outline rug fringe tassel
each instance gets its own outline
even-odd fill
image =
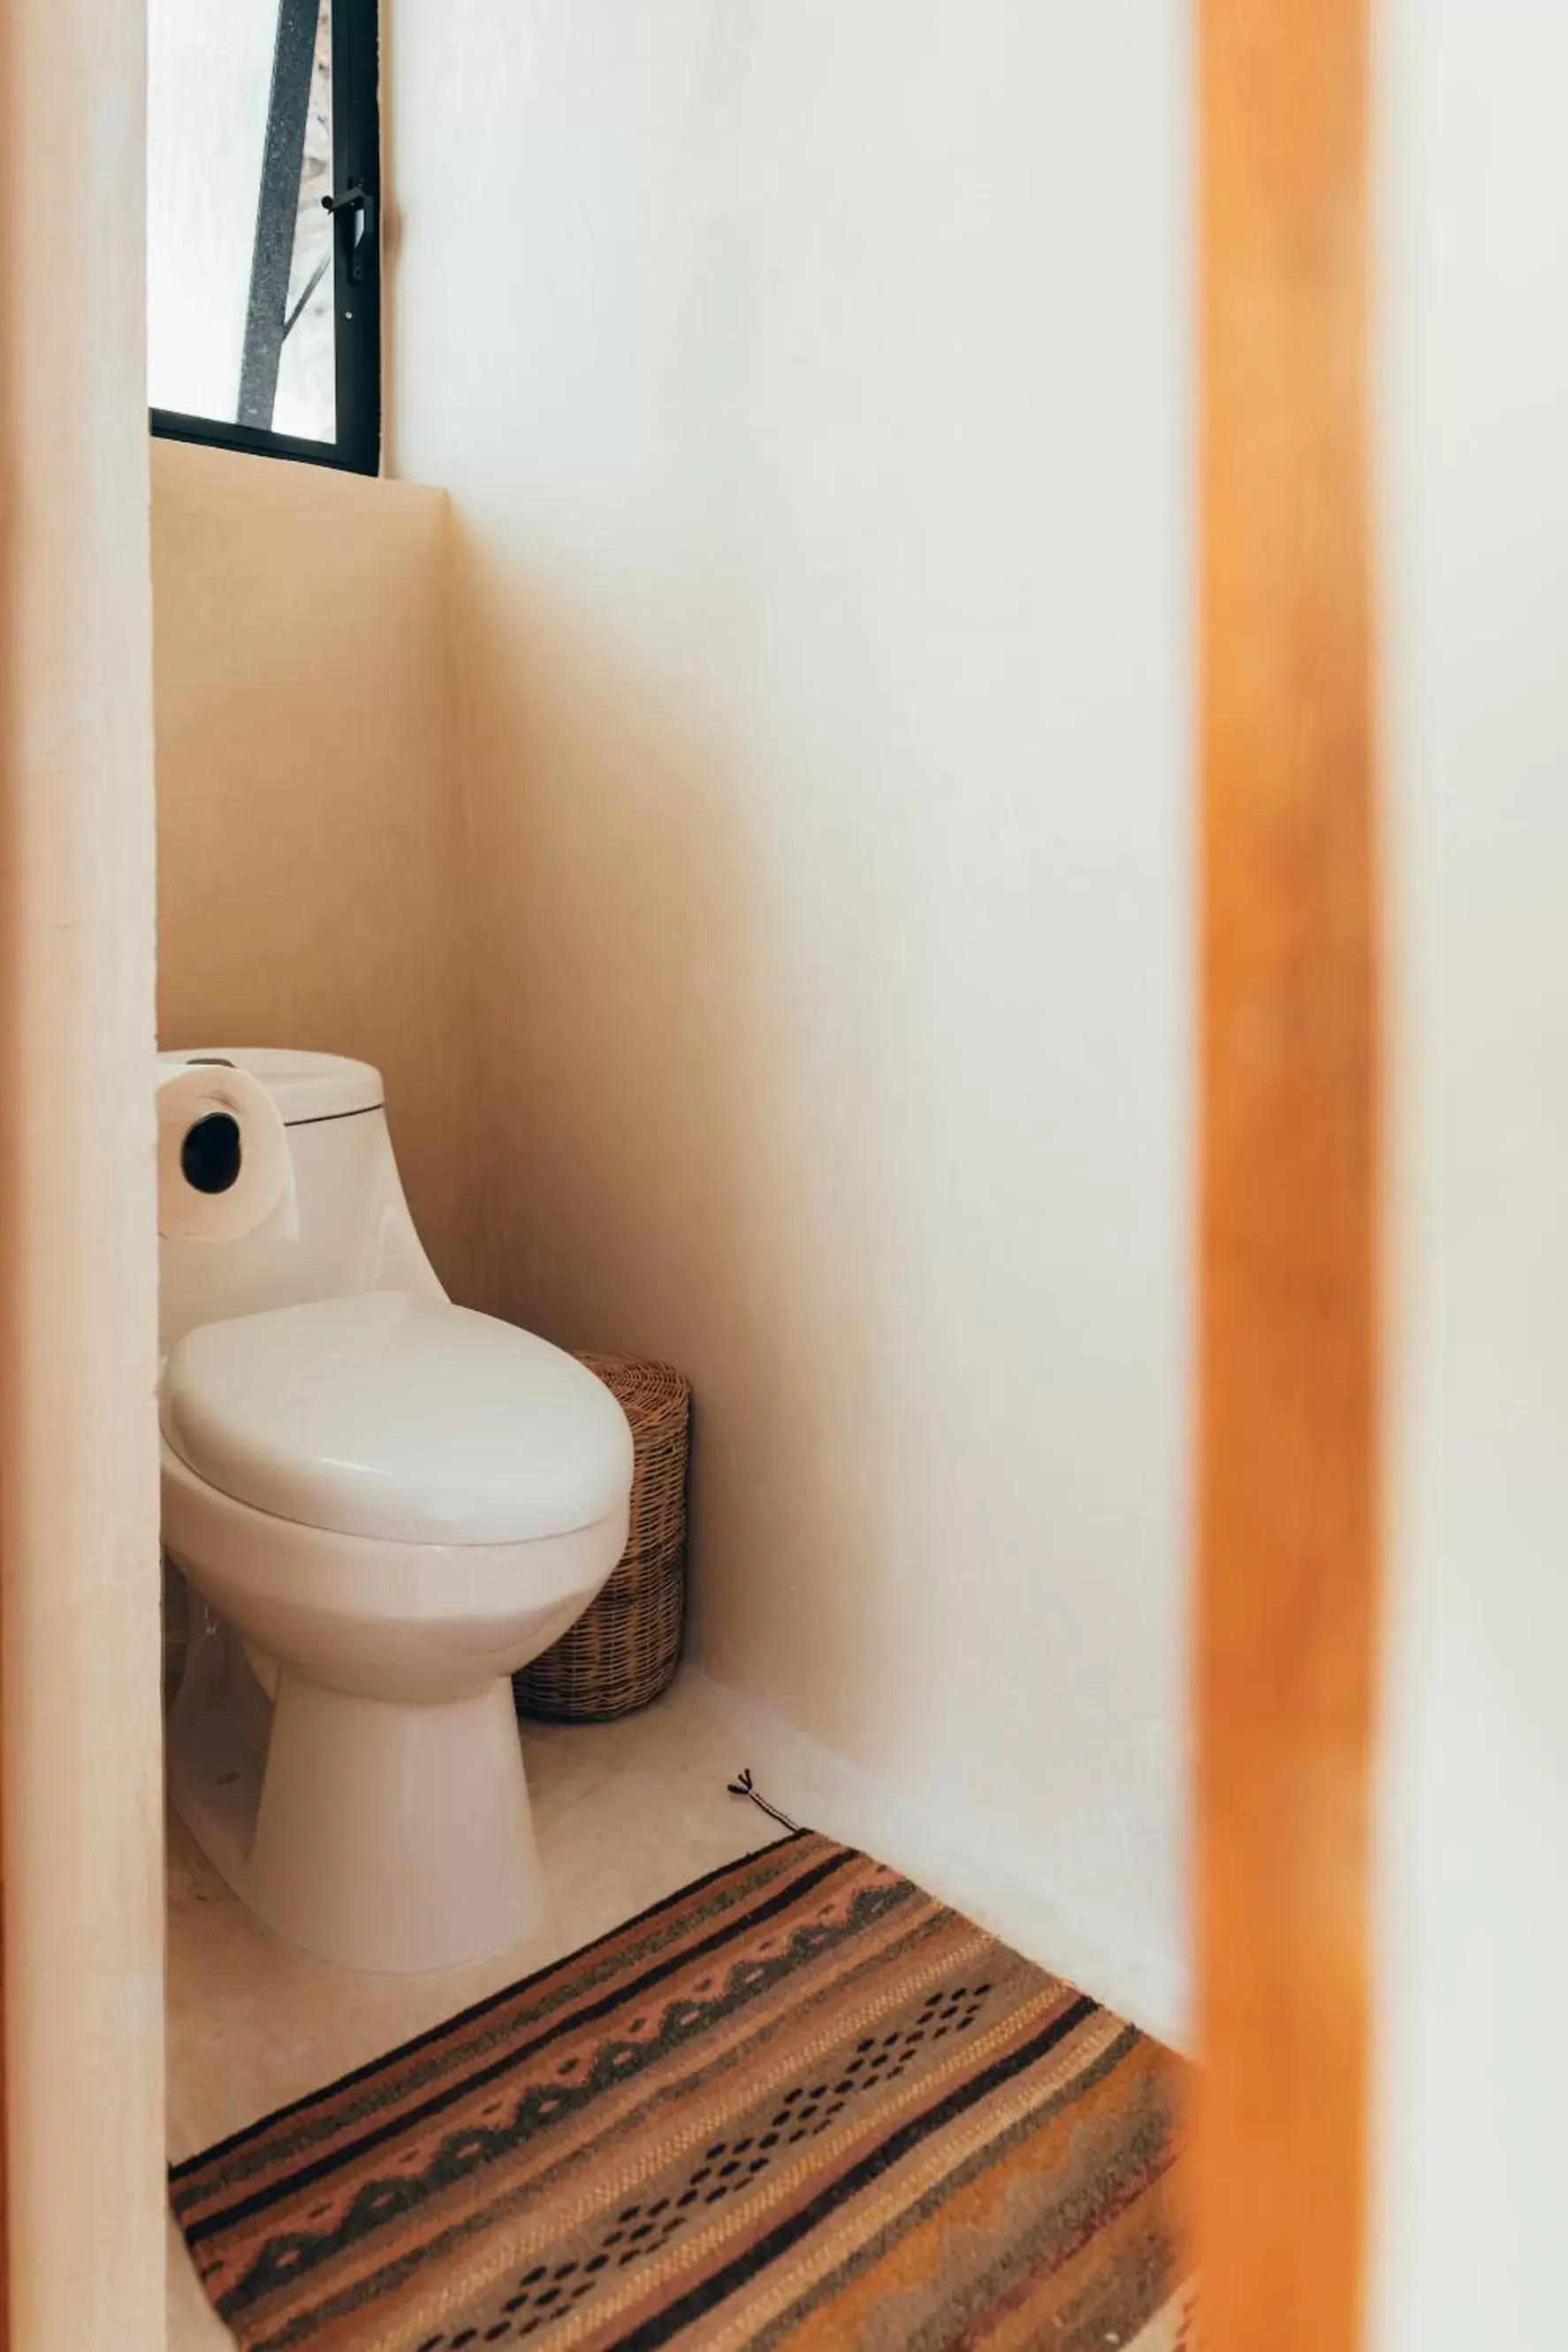
[[[801,1826],[758,1791],[750,1768],[742,1768],[737,1779],[727,1784],[728,1793],[747,1800],[792,1832],[798,1832]]]

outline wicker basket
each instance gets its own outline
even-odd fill
[[[581,1360],[612,1390],[626,1414],[634,1438],[635,1465],[628,1543],[621,1560],[595,1601],[554,1644],[512,1677],[517,1706],[526,1715],[555,1720],[604,1720],[625,1715],[649,1703],[669,1685],[679,1662],[684,1612],[685,1492],[689,1404],[689,1383],[668,1364],[617,1355],[583,1354]]]

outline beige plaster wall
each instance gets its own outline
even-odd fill
[[[446,599],[447,505],[442,491],[160,441],[152,446],[159,875],[159,1030],[164,1045],[271,1044],[346,1052],[383,1067],[397,1150],[416,1216],[438,1271],[459,1299],[479,1297],[483,1251],[481,1212],[472,1168],[472,1042],[454,693]]]
[[[556,1339],[667,1353],[696,1380],[693,1652],[713,1675],[881,1791],[889,1849],[1106,1996],[1173,2032],[1183,2015],[1188,977],[1187,11],[1177,0],[473,0],[458,42],[442,0],[398,0],[391,97],[401,230],[392,375],[396,463],[453,491],[474,866],[469,920],[480,993],[497,1304]]]
[[[0,2266],[0,2338],[16,2352],[153,2352],[163,2341],[163,1919],[153,1078],[153,833],[142,244],[144,30],[142,11],[112,0],[8,0],[0,12],[0,1837],[4,1864],[4,2256]]]

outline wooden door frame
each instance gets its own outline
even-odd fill
[[[1197,1672],[1201,2123],[1199,2172],[1205,2352],[1352,2352],[1361,2336],[1368,2037],[1368,1846],[1377,1561],[1377,969],[1368,501],[1368,0],[1203,0],[1200,13],[1202,1011]]]

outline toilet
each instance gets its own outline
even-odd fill
[[[576,1360],[530,1333],[450,1303],[426,1255],[403,1194],[376,1069],[333,1055],[216,1047],[200,1056],[251,1072],[282,1117],[292,1162],[292,1197],[242,1239],[163,1241],[161,1424],[163,1546],[192,1591],[192,1635],[167,1730],[173,1806],[210,1861],[268,1927],[307,1952],[353,1969],[400,1972],[453,1969],[519,1937],[541,1921],[545,1903],[509,1676],[558,1637],[592,1600],[623,1554],[634,1459],[627,1422],[609,1391]]]

